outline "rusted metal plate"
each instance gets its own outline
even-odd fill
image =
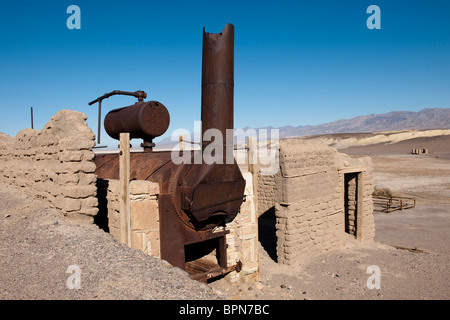
[[[179,168],[177,174],[177,178],[173,180],[173,184],[171,187],[171,196],[177,211],[183,211],[190,218],[194,228],[196,222],[201,223],[215,216],[232,216],[236,215],[243,201],[243,197],[245,186],[245,182],[237,164],[225,164],[197,165],[185,165]]]
[[[166,172],[174,169],[175,166],[172,160],[170,152],[154,152],[150,153],[136,152],[137,153],[132,152],[130,155],[130,180],[147,180],[159,182],[158,177],[163,173],[171,174]],[[109,154],[96,154],[94,161],[96,165],[96,173],[99,179],[118,179],[119,175],[119,153],[111,153]]]
[[[224,275],[233,271],[240,271],[242,264],[240,261],[235,265],[228,267],[224,268],[219,266],[218,264],[211,261],[206,258],[202,258],[191,262],[187,262],[185,270],[189,275],[191,279],[203,282],[206,282],[211,279],[219,276]]]
[[[236,215],[243,201],[245,181],[237,164],[185,164],[177,165],[173,163],[170,152],[154,152],[150,153],[131,153],[130,158],[130,180],[149,180],[160,184],[160,192],[170,195],[172,203],[179,217],[187,227],[198,230],[212,229],[223,221],[227,216],[232,217]],[[96,155],[94,160],[97,166],[96,174],[102,179],[119,179],[119,154]]]

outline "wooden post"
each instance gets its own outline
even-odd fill
[[[258,159],[256,139],[255,137],[247,137],[248,159],[248,170],[252,173],[253,191],[253,197],[254,201],[256,218],[258,218],[258,205],[257,207],[258,199],[258,187],[257,189],[258,183],[258,172],[259,168],[258,163]]]
[[[248,170],[252,175],[253,191],[254,213],[254,217],[252,217],[251,222],[256,224],[257,231],[258,229],[258,220],[259,216],[258,207],[258,173],[259,169],[258,162],[258,152],[257,145],[255,137],[247,137],[247,141],[248,163]],[[253,247],[256,262],[259,258],[257,243],[259,243],[258,238],[258,233],[256,233],[256,237],[254,238]],[[256,281],[260,281],[260,275],[259,262],[257,265]]]
[[[179,150],[182,151],[183,151],[185,146],[184,145],[184,134],[180,134],[179,137]]]
[[[120,242],[130,247],[131,247],[131,220],[130,197],[129,185],[130,177],[130,133],[120,133],[119,174],[120,198]]]
[[[33,112],[33,107],[29,107],[31,108],[31,129],[34,129]]]

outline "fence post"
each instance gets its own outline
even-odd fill
[[[258,172],[259,168],[258,163],[258,159],[256,139],[255,137],[247,137],[248,161],[248,169],[252,174],[253,191],[253,195],[255,210],[255,214],[258,215],[258,205],[257,207],[258,199]]]

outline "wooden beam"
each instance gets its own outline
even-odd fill
[[[131,220],[130,197],[129,183],[130,179],[130,133],[120,133],[120,137],[119,170],[119,185],[120,194],[119,198],[120,212],[120,242],[130,247],[131,247]]]

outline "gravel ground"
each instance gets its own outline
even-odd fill
[[[71,219],[52,209],[44,207],[41,202],[29,199],[16,190],[0,183],[0,299],[126,299],[166,300],[181,299],[214,299],[221,298],[206,285],[189,279],[187,273],[160,260],[124,246],[119,243],[106,233],[86,221]],[[80,288],[68,289],[78,283],[74,281],[80,270]],[[70,269],[69,266],[74,266],[79,269]]]

